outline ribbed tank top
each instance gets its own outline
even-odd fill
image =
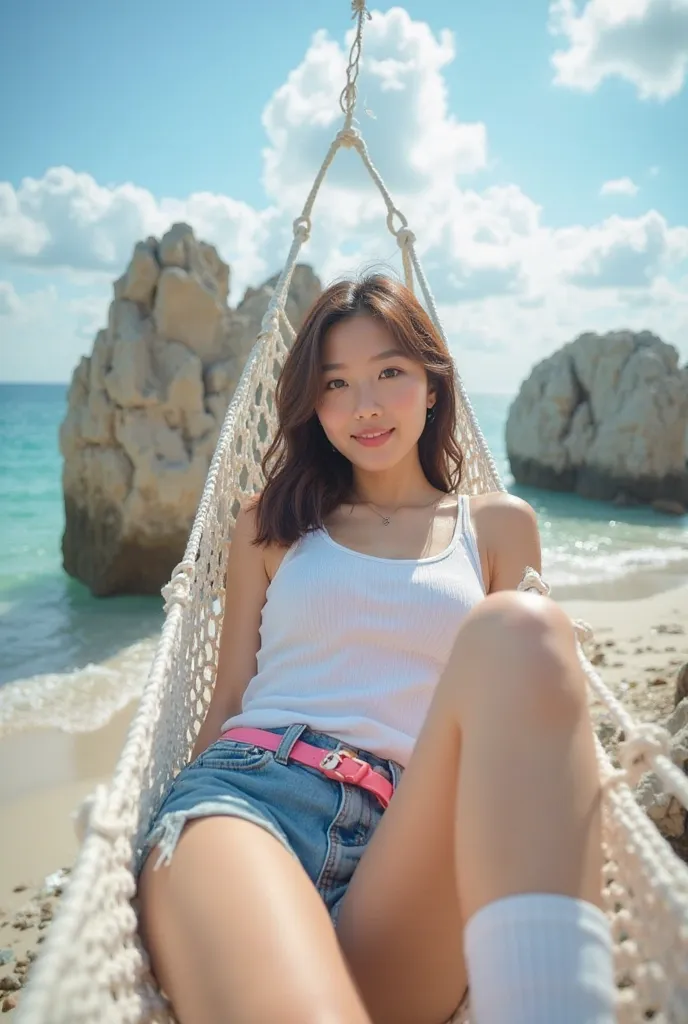
[[[241,712],[224,723],[222,730],[240,725],[267,728],[300,723],[405,766],[409,760],[440,675],[448,659],[460,623],[471,608],[485,596],[482,573],[467,497],[459,496],[453,539],[447,548],[436,555],[418,559],[393,559],[364,554],[339,544],[323,529],[306,534],[288,550],[269,586],[262,615],[256,673],[245,690]]]

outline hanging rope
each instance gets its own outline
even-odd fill
[[[352,0],[352,17],[357,20],[356,31],[349,55],[348,65],[346,71],[346,84],[340,96],[340,107],[345,115],[345,130],[352,126],[357,97],[357,80],[359,75],[364,21],[372,18],[367,10],[365,0]]]

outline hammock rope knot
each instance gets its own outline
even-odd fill
[[[413,231],[407,227],[402,227],[397,231],[396,236],[398,244],[401,249],[407,249],[415,243],[416,237]]]
[[[517,589],[522,592],[535,592],[543,596],[549,596],[551,587],[542,579],[540,574],[530,566],[526,566],[523,577]]]
[[[589,623],[581,619],[573,620],[574,629],[578,642],[583,646],[593,641],[594,639],[594,634],[592,628]]]
[[[191,598],[191,585],[193,576],[195,572],[195,563],[188,561],[182,561],[175,566],[170,580],[161,590],[162,595],[165,599],[164,610],[166,614],[175,603],[185,607],[189,605]]]
[[[307,216],[300,216],[293,221],[293,232],[295,237],[299,239],[304,244],[310,236],[311,228],[311,219]]]
[[[357,129],[353,127],[347,127],[339,131],[336,136],[336,140],[341,147],[346,148],[352,148],[359,149],[361,142],[361,136]]]
[[[259,336],[262,340],[266,340],[273,336],[279,329],[280,310],[271,302],[262,320]]]
[[[670,733],[661,725],[646,723],[638,723],[630,730],[625,739],[619,746],[619,760],[630,780],[634,783],[646,772],[653,769],[653,759],[661,755],[671,760],[672,754]]]
[[[73,815],[74,828],[80,843],[84,840],[88,832],[92,832],[111,842],[126,834],[129,828],[129,823],[121,816],[115,817],[107,805],[109,794],[107,786],[99,785],[83,800]]]

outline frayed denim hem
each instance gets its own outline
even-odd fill
[[[249,808],[240,806],[233,798],[219,799],[202,802],[187,810],[170,811],[162,815],[149,834],[136,866],[135,876],[138,878],[148,856],[156,845],[159,849],[159,856],[154,866],[153,870],[170,863],[175,849],[185,826],[191,821],[206,817],[225,816],[239,818],[253,823],[261,827],[272,835],[298,860],[298,858],[283,832],[263,817],[252,813]]]

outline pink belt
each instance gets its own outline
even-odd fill
[[[289,757],[304,765],[320,770],[325,776],[340,782],[358,786],[373,793],[385,809],[387,807],[394,791],[393,784],[375,771],[369,763],[355,756],[350,750],[329,750],[298,740],[292,748]],[[246,727],[237,727],[222,733],[221,739],[232,739],[277,752],[283,736],[262,729]]]

